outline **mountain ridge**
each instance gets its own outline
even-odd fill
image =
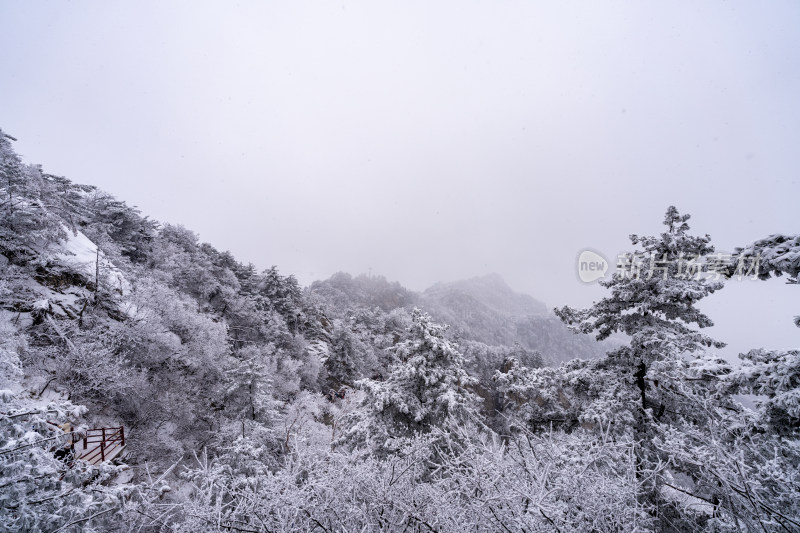
[[[520,347],[541,353],[552,365],[579,357],[592,358],[601,356],[609,347],[589,336],[573,333],[541,302],[531,295],[515,292],[497,272],[455,281],[439,282],[420,292],[411,291],[396,281],[389,281],[383,276],[362,274],[355,276],[339,271],[326,280],[315,281],[307,288],[310,292],[320,294],[342,311],[379,308],[384,312],[417,307],[430,314],[435,321],[449,325],[450,335],[457,340],[473,341],[491,346]]]

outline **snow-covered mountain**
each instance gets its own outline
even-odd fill
[[[454,334],[461,338],[477,341],[490,345],[511,346],[518,344],[528,349],[540,352],[546,359],[555,364],[578,357],[589,358],[601,356],[610,347],[595,341],[592,337],[573,333],[547,309],[545,305],[529,295],[517,293],[511,289],[499,274],[490,274],[485,276],[447,283],[439,283],[427,289],[420,296],[418,304],[440,322],[449,324]]]
[[[542,303],[531,296],[513,291],[498,273],[452,282],[440,282],[420,293],[410,291],[397,282],[391,282],[380,276],[352,275],[345,273],[337,273],[326,280],[314,282],[309,290],[332,303],[341,312],[379,309],[385,313],[400,309],[410,310],[417,306],[427,312],[437,321],[449,325],[449,334],[452,338],[479,342],[490,346],[511,347],[518,345],[528,350],[540,352],[548,362],[555,364],[578,357],[591,358],[600,356],[614,345],[596,342],[591,336],[574,334]]]

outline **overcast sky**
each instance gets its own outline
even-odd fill
[[[800,232],[800,1],[724,2],[367,1],[203,2],[92,1],[50,2],[0,0],[0,127],[20,140],[14,145],[27,161],[44,164],[45,170],[105,189],[159,221],[184,224],[207,242],[263,269],[273,264],[307,284],[338,271],[382,274],[418,291],[433,283],[498,272],[514,287],[553,305],[588,305],[604,291],[577,281],[575,256],[588,246],[610,257],[629,248],[628,233],[656,234],[668,204],[692,214],[693,230],[711,234],[719,249],[729,250],[775,232]],[[779,283],[738,282],[708,300],[706,306],[731,347],[800,347],[800,330],[791,326],[791,315],[800,313],[799,289]]]

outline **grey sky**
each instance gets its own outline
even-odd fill
[[[42,163],[48,171],[103,188],[159,220],[184,224],[210,243],[262,268],[275,264],[307,283],[339,271],[380,273],[417,290],[435,282],[499,271],[511,285],[552,305],[589,305],[603,290],[577,282],[574,264],[578,251],[589,246],[610,256],[628,248],[627,234],[656,232],[669,203],[693,215],[693,229],[711,234],[719,249],[728,250],[774,232],[800,232],[800,2],[723,2],[347,2],[49,2],[0,0],[0,126],[19,139],[15,147],[28,161]],[[742,282],[723,291],[706,305],[725,339],[737,346],[800,347],[800,329],[791,327],[790,315],[800,313],[796,287]]]

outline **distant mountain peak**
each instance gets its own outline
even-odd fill
[[[434,300],[457,294],[468,297],[502,315],[511,316],[546,315],[548,311],[546,305],[531,296],[515,292],[499,273],[489,273],[484,275],[452,282],[440,282],[427,289],[423,292],[423,298]]]
[[[462,338],[496,346],[511,346],[518,344],[527,349],[541,352],[548,359],[555,362],[565,361],[578,357],[591,358],[601,354],[605,348],[591,337],[576,335],[555,317],[542,302],[529,295],[515,292],[497,272],[462,280],[435,284],[420,295],[420,306],[439,321],[450,325],[455,334]]]
[[[471,279],[480,279],[496,283],[502,284],[507,286],[505,280],[502,275],[496,272],[492,272],[481,276],[476,276]]]

